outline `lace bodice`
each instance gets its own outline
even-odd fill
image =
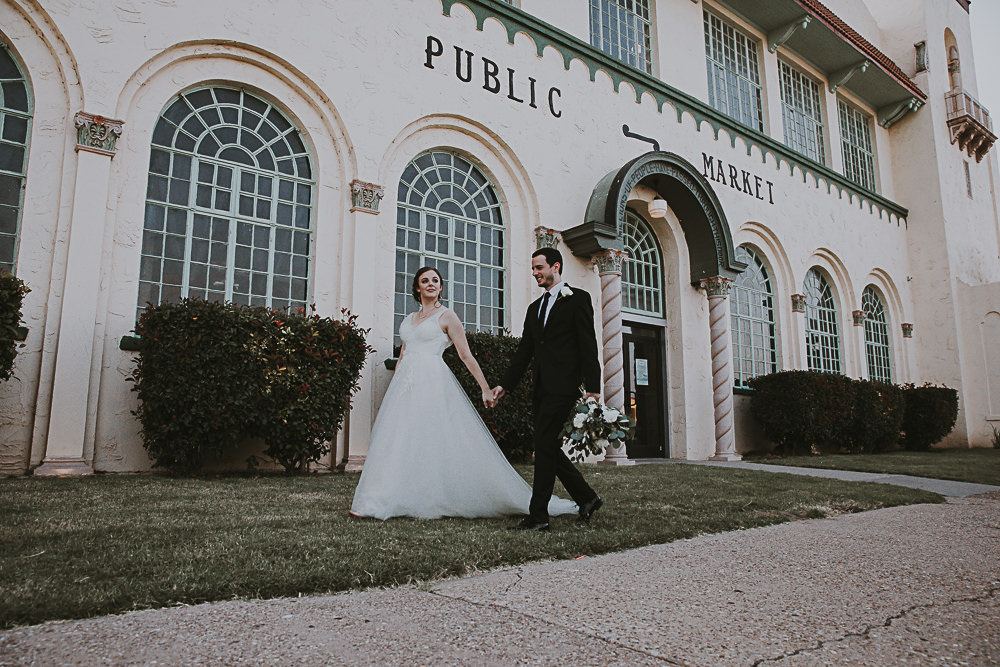
[[[431,355],[440,357],[444,351],[452,343],[447,334],[442,331],[439,320],[446,309],[442,307],[433,315],[417,324],[415,323],[414,314],[407,316],[401,324],[399,332],[401,341],[405,344],[404,359],[412,355]]]

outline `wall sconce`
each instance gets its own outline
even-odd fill
[[[668,210],[667,202],[658,196],[648,203],[648,210],[651,217],[656,218],[665,218]]]

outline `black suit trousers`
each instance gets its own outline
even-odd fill
[[[536,395],[534,401],[534,450],[535,454],[533,490],[528,512],[533,521],[548,522],[548,504],[553,493],[555,480],[559,479],[572,499],[579,505],[591,501],[596,494],[564,452],[559,434],[580,396]]]

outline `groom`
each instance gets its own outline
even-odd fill
[[[600,370],[594,324],[594,312],[590,295],[581,289],[569,287],[561,278],[562,258],[560,251],[550,248],[543,248],[533,252],[531,265],[533,278],[546,293],[528,307],[520,343],[500,385],[494,388],[494,401],[518,384],[529,364],[533,363],[535,383],[533,396],[535,469],[529,515],[514,528],[546,532],[549,528],[548,506],[557,476],[579,508],[578,523],[587,523],[593,513],[603,505],[603,501],[588,484],[563,451],[559,434],[580,396],[581,385],[585,388],[584,398],[599,398]]]

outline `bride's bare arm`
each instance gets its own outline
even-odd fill
[[[460,358],[480,387],[482,392],[482,399],[485,405],[489,406],[494,403],[493,392],[486,380],[485,376],[469,347],[463,325],[457,316],[453,311],[449,310],[440,317],[440,324],[453,343]]]

